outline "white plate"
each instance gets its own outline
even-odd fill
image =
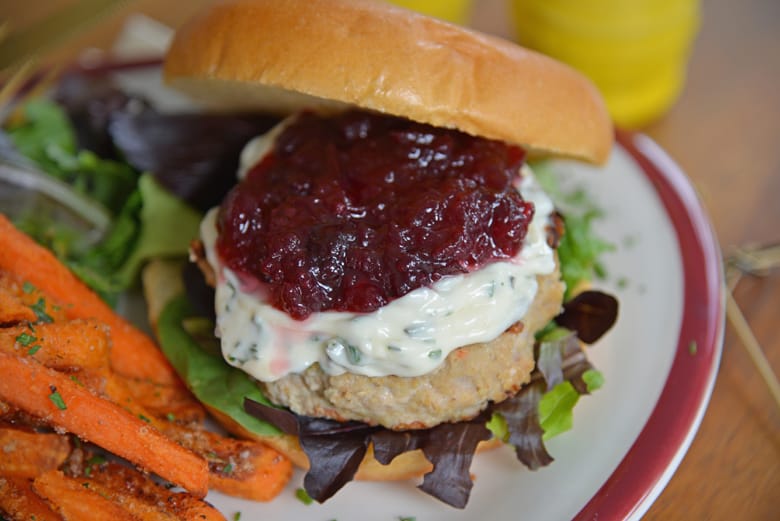
[[[665,486],[691,442],[709,400],[722,350],[723,302],[720,255],[707,218],[687,178],[663,151],[644,135],[618,133],[618,142],[606,167],[598,169],[571,162],[555,163],[566,186],[582,187],[605,213],[596,229],[618,247],[604,257],[609,279],[596,285],[618,296],[621,311],[615,328],[590,350],[590,360],[606,376],[605,386],[593,395],[582,398],[575,411],[575,429],[548,441],[548,449],[556,461],[535,473],[520,465],[509,446],[477,456],[471,470],[476,478],[469,505],[463,510],[453,509],[415,489],[415,481],[386,483],[352,482],[324,504],[305,505],[294,496],[304,477],[299,471],[280,497],[269,503],[255,503],[212,493],[207,498],[231,519],[240,511],[242,520],[274,519],[318,521],[385,520],[413,517],[418,521],[473,519],[496,520],[523,519],[542,520],[587,519],[610,520],[639,519]],[[159,88],[159,73],[155,70],[121,73],[123,85],[147,95],[153,92],[168,106],[179,107],[178,101]]]
[[[330,520],[396,520],[400,517],[413,517],[418,521],[473,519],[497,520],[634,519],[641,517],[671,477],[691,441],[708,401],[717,369],[722,343],[722,307],[720,257],[706,218],[685,176],[648,138],[640,135],[622,135],[606,168],[597,169],[569,162],[555,163],[566,185],[583,187],[606,214],[598,223],[598,232],[616,244],[616,251],[605,256],[608,280],[599,286],[619,296],[620,314],[616,327],[590,350],[590,358],[606,377],[606,385],[594,395],[583,398],[575,409],[575,429],[547,442],[555,463],[534,473],[521,466],[508,446],[476,457],[472,470],[476,481],[468,507],[461,511],[449,507],[415,489],[416,481],[392,483],[351,482],[326,504],[303,505],[293,494],[301,485],[302,473],[297,473],[285,492],[271,503],[257,504],[214,493],[207,497],[229,517],[240,511],[242,519]]]

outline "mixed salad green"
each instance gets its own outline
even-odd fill
[[[35,98],[23,107],[22,116],[4,129],[17,150],[45,173],[67,183],[77,192],[103,207],[111,217],[110,226],[102,240],[95,244],[84,245],[76,231],[39,213],[24,213],[14,217],[15,224],[38,242],[52,250],[73,272],[111,304],[115,304],[118,296],[132,286],[143,263],[151,258],[186,255],[190,239],[196,236],[201,214],[163,188],[151,174],[137,171],[126,163],[119,160],[101,158],[91,151],[78,147],[75,131],[64,109],[52,100]]]

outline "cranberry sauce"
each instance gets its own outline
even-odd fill
[[[514,186],[525,154],[520,148],[394,117],[352,110],[329,118],[306,112],[278,136],[273,149],[226,198],[219,213],[217,249],[225,265],[242,276],[264,283],[272,304],[298,320],[325,310],[369,312],[421,286],[429,285],[446,275],[468,272],[486,263],[515,256],[520,249],[534,210],[532,203],[524,201]]]

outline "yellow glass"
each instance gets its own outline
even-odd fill
[[[471,10],[471,0],[392,0],[393,3],[405,8],[457,24],[464,25],[468,22]]]
[[[698,30],[700,18],[700,0],[512,0],[512,9],[519,43],[570,64],[590,77],[602,92],[612,117],[619,126],[634,128],[650,122],[666,112],[678,96],[683,86],[692,41]]]

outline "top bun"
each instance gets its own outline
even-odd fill
[[[535,154],[572,157],[599,164],[607,159],[614,138],[610,120],[598,91],[586,78],[566,65],[503,40],[382,3],[348,0],[231,0],[213,5],[178,30],[164,63],[165,81],[184,93],[224,108],[241,109],[250,108],[285,114],[304,107],[325,108],[351,105],[524,146]]]

